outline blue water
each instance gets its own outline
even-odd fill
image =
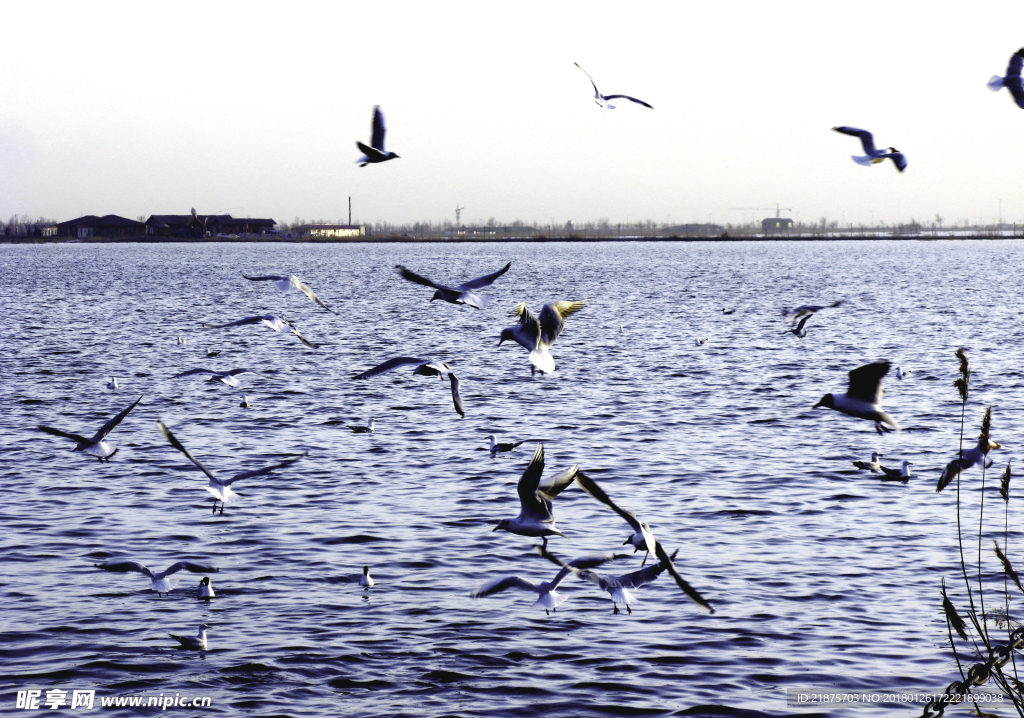
[[[985,406],[994,404],[992,484],[1022,436],[1022,295],[1024,243],[1016,241],[844,242],[753,243],[379,244],[97,244],[0,246],[4,330],[0,343],[0,527],[0,703],[12,711],[18,689],[95,689],[99,695],[203,695],[217,714],[390,716],[811,715],[786,705],[786,688],[932,693],[958,677],[939,603],[942,577],[959,605],[966,601],[956,550],[955,493],[933,491],[941,467],[956,455],[960,417],[954,350],[965,346],[974,371],[965,432],[973,441]],[[565,604],[549,616],[516,591],[474,601],[469,592],[503,574],[550,581],[557,569],[530,551],[535,540],[490,529],[519,512],[515,486],[538,441],[544,441],[549,473],[577,463],[622,505],[642,516],[669,550],[679,547],[678,569],[718,610],[710,616],[687,601],[667,576],[637,591],[632,614],[613,615],[608,595],[574,579],[564,583]],[[844,391],[849,369],[885,358],[915,371],[907,381],[887,377],[885,405],[906,430],[879,437],[870,423],[811,407],[825,392]],[[496,342],[517,301],[535,308],[554,299],[586,299],[553,348],[557,371],[531,378],[525,349]],[[562,558],[617,548],[630,532],[624,521],[575,487],[555,499],[555,517],[569,538],[550,541]],[[159,571],[181,558],[216,563],[213,602],[195,600],[199,576],[182,572],[171,595],[158,598],[141,575],[101,572],[92,566],[110,558],[134,558]],[[288,470],[234,484],[242,502],[213,515],[203,476],[156,431],[161,419],[208,469],[223,477],[309,452]],[[481,311],[429,301],[432,291],[397,278],[395,264],[452,284],[493,271],[511,260],[513,268],[488,291],[495,303]],[[447,384],[403,371],[356,383],[352,375],[399,354],[448,361],[461,379],[466,418],[454,413]],[[110,437],[120,449],[109,465],[70,450],[73,443],[35,430],[40,423],[88,435],[141,394],[145,398]],[[283,310],[320,350],[259,325],[207,331],[201,325]],[[338,315],[240,274],[298,273]],[[881,482],[850,464],[876,450],[894,468],[908,458],[916,476],[906,484]],[[802,340],[784,332],[781,307],[841,299],[847,304],[812,317]],[[196,367],[257,369],[239,389],[171,375]],[[202,621],[212,624],[208,653],[182,652],[168,633],[193,634]],[[920,706],[829,707],[829,715],[920,714]],[[1020,510],[1011,498],[1009,554],[1021,568]],[[975,516],[981,472],[965,472],[965,515]],[[495,459],[485,449],[490,433],[526,444]],[[990,492],[987,525],[1002,542],[1002,503]],[[997,567],[986,535],[982,557],[994,604]],[[600,569],[613,575],[639,569],[640,554]],[[377,417],[377,433],[357,436],[345,426]],[[378,583],[368,591],[354,583],[364,564]]]

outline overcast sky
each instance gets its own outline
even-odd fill
[[[745,222],[775,212],[731,210],[781,205],[800,221],[874,222],[992,220],[1024,221],[1024,115],[1005,90],[993,94],[984,85],[1024,43],[1024,1],[970,4],[891,0],[850,3],[792,2],[526,3],[371,3],[352,3],[4,3],[0,59],[0,218],[16,213],[65,220],[84,214],[212,213],[218,211],[283,220],[345,217],[350,194],[356,221],[453,220],[456,203],[464,204],[463,221],[555,221]],[[858,140],[829,131],[842,124],[870,129],[881,147],[894,145],[909,158],[903,175],[888,162],[865,169],[849,159],[861,152]],[[386,113],[387,147],[401,158],[360,169],[355,141],[368,142],[373,105]],[[588,70],[604,93],[629,93],[654,105],[654,111],[626,102],[610,112],[594,105],[590,83],[574,62]]]

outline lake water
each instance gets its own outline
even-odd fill
[[[813,715],[786,705],[786,689],[932,693],[958,678],[941,612],[940,579],[962,607],[966,599],[956,551],[955,493],[933,491],[942,466],[956,455],[960,415],[954,350],[965,346],[974,371],[965,432],[973,442],[985,405],[994,404],[991,487],[1022,439],[1024,241],[463,244],[97,244],[0,246],[0,277],[6,330],[0,340],[0,481],[0,562],[0,701],[10,710],[20,689],[95,689],[98,695],[200,695],[217,714],[389,716]],[[535,540],[490,529],[518,512],[516,485],[537,441],[544,441],[549,473],[577,463],[623,506],[637,512],[670,550],[679,547],[678,569],[718,610],[710,616],[687,601],[667,575],[637,591],[632,614],[613,615],[608,594],[572,578],[563,585],[569,600],[550,617],[514,590],[474,601],[469,592],[503,574],[550,581],[557,569],[530,551]],[[885,405],[906,430],[879,437],[870,423],[812,407],[824,393],[845,391],[848,370],[884,358],[915,371],[907,381],[887,376]],[[555,299],[586,299],[553,348],[557,371],[531,378],[525,349],[496,341],[517,301],[535,308]],[[555,516],[568,537],[549,544],[564,559],[618,547],[631,531],[620,518],[575,487],[555,499]],[[136,559],[159,571],[180,559],[214,562],[216,600],[196,601],[197,575],[181,572],[177,590],[159,598],[141,575],[102,572],[92,566],[110,558]],[[159,419],[215,474],[228,476],[307,452],[293,467],[234,485],[242,501],[213,516],[205,477],[157,432]],[[488,291],[495,303],[481,311],[428,300],[433,291],[397,278],[395,264],[452,284],[496,270],[510,260],[513,268]],[[462,380],[465,419],[454,412],[446,383],[401,371],[356,383],[352,375],[400,354],[449,362]],[[108,465],[71,451],[72,442],[35,430],[40,423],[88,435],[141,394],[143,400],[110,437],[121,449]],[[212,331],[200,326],[283,310],[320,350],[259,325]],[[297,273],[338,315],[240,275]],[[883,483],[851,465],[880,450],[887,466],[914,461],[910,483]],[[803,340],[783,332],[782,306],[847,300],[811,318]],[[173,373],[196,368],[255,368],[240,390]],[[828,715],[920,715],[921,706],[856,705],[823,709]],[[193,634],[202,621],[213,625],[206,654],[178,650],[168,633]],[[1019,502],[1010,501],[1009,557],[1022,568]],[[526,444],[494,459],[485,449],[490,433]],[[975,467],[963,475],[972,517],[982,473]],[[990,526],[1002,542],[1002,503],[989,494]],[[639,554],[600,569],[616,575],[640,568]],[[997,566],[986,536],[983,568],[995,587]],[[377,433],[358,436],[345,427],[377,418]],[[378,585],[365,591],[353,581],[367,564]]]

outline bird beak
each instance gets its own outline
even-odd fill
[[[627,545],[631,543],[632,537],[628,538],[620,545]]]
[[[820,400],[811,408],[819,408],[817,407],[823,406],[823,402],[824,401]]]
[[[492,532],[496,532],[497,531],[499,527],[497,525],[493,530],[492,528]]]

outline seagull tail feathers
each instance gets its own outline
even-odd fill
[[[1004,79],[1002,76],[994,75],[987,81],[987,87],[992,91],[997,92],[1004,87]]]
[[[854,155],[856,156],[851,156],[852,160],[856,163],[863,166],[871,166],[873,163],[871,157],[866,155],[862,156],[858,156]]]

